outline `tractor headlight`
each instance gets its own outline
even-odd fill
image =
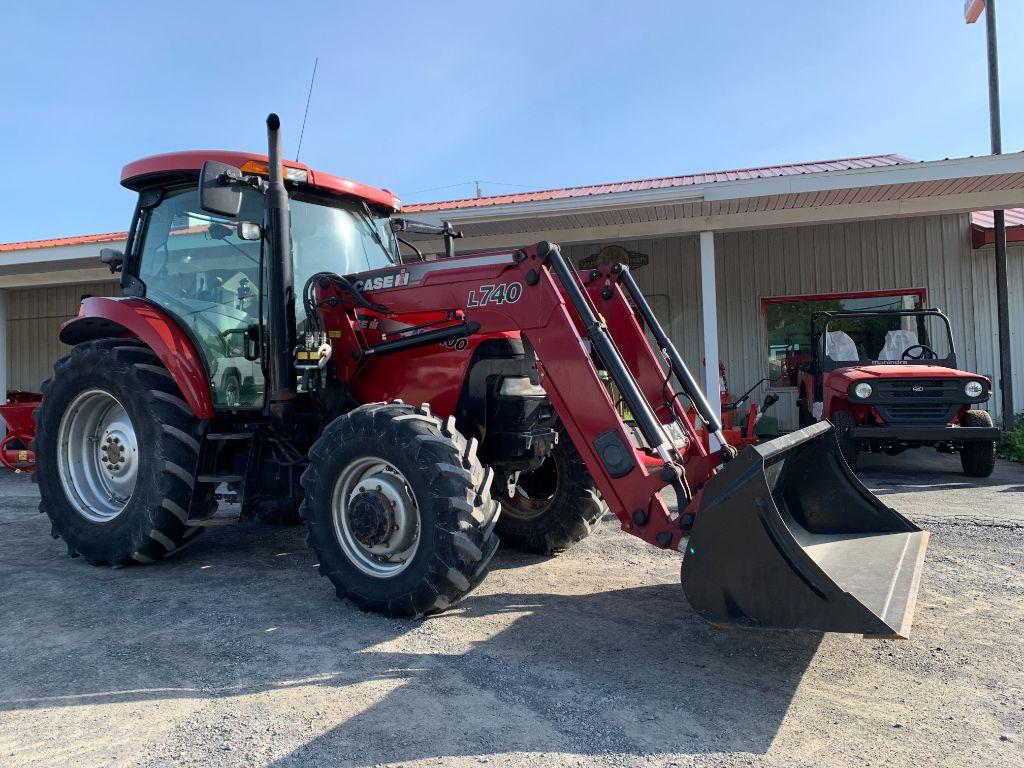
[[[984,393],[985,389],[982,383],[977,381],[970,381],[965,385],[964,390],[965,395],[970,398],[978,398]]]
[[[546,393],[541,385],[534,385],[528,376],[516,376],[512,377],[503,377],[498,394],[508,397],[545,397]]]
[[[873,389],[869,383],[861,382],[856,385],[853,391],[855,396],[861,399],[865,399],[871,396]]]

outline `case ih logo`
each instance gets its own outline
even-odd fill
[[[354,281],[353,285],[358,290],[378,290],[406,286],[409,282],[409,273],[403,270],[399,272],[376,276]]]
[[[619,245],[608,245],[595,254],[581,259],[579,263],[579,269],[589,269],[604,266],[609,266],[619,263],[625,264],[632,270],[645,266],[649,263],[649,256],[642,253],[630,251]]]

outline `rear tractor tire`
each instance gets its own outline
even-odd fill
[[[995,442],[978,441],[966,443],[960,451],[962,467],[966,476],[982,478],[990,476],[994,472],[996,446]],[[988,412],[980,410],[969,410],[963,416],[960,423],[962,427],[979,427],[990,428],[994,425],[991,416]]]
[[[857,466],[857,449],[856,442],[850,434],[850,430],[855,424],[853,414],[847,411],[834,411],[829,418],[833,426],[843,457],[851,469],[855,470]]]
[[[588,536],[607,509],[583,459],[567,434],[562,431],[550,457],[536,471],[520,474],[514,487],[509,487],[507,476],[499,475],[495,493],[501,499],[502,513],[497,529],[505,545],[531,552],[550,554],[565,550]]]
[[[69,355],[55,362],[54,375],[41,386],[45,398],[35,413],[37,428],[35,444],[41,510],[51,519],[53,536],[63,538],[71,556],[82,555],[90,564],[110,566],[153,562],[191,542],[203,529],[186,524],[193,494],[199,494],[200,517],[213,510],[213,486],[197,483],[195,475],[202,426],[155,353],[139,341],[128,339],[104,339],[78,344]]]
[[[310,451],[310,462],[301,479],[305,494],[300,511],[308,526],[308,543],[318,558],[320,575],[330,578],[340,598],[348,598],[362,609],[400,618],[417,618],[445,610],[469,593],[484,577],[499,541],[493,530],[501,508],[489,494],[494,471],[483,468],[476,456],[477,440],[465,441],[450,417],[446,423],[424,410],[397,402],[364,405],[332,421]]]

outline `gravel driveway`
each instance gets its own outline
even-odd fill
[[[611,519],[572,552],[548,560],[501,551],[490,576],[460,609],[421,623],[383,619],[336,600],[327,581],[318,578],[301,530],[252,525],[212,529],[179,557],[148,567],[99,569],[69,558],[36,509],[35,487],[21,477],[0,477],[0,765],[157,766],[437,765],[593,766],[736,765],[804,766],[1024,765],[1024,467],[1000,462],[996,476],[980,485],[961,476],[957,458],[909,454],[863,461],[862,477],[885,501],[933,530],[912,640],[889,642],[844,636],[714,629],[696,617],[679,591],[679,556],[653,550],[619,531]]]

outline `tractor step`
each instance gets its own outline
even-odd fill
[[[219,516],[215,515],[211,517],[202,519],[190,519],[186,522],[186,526],[191,527],[200,527],[204,528],[229,525],[235,524],[241,521],[240,515],[236,514]]]
[[[233,474],[201,474],[197,476],[197,482],[204,483],[213,483],[217,484],[226,483],[235,483],[242,482],[244,476]]]
[[[221,441],[244,440],[251,440],[254,434],[250,432],[224,432],[218,433],[216,432],[206,433],[205,439],[209,441]]]

